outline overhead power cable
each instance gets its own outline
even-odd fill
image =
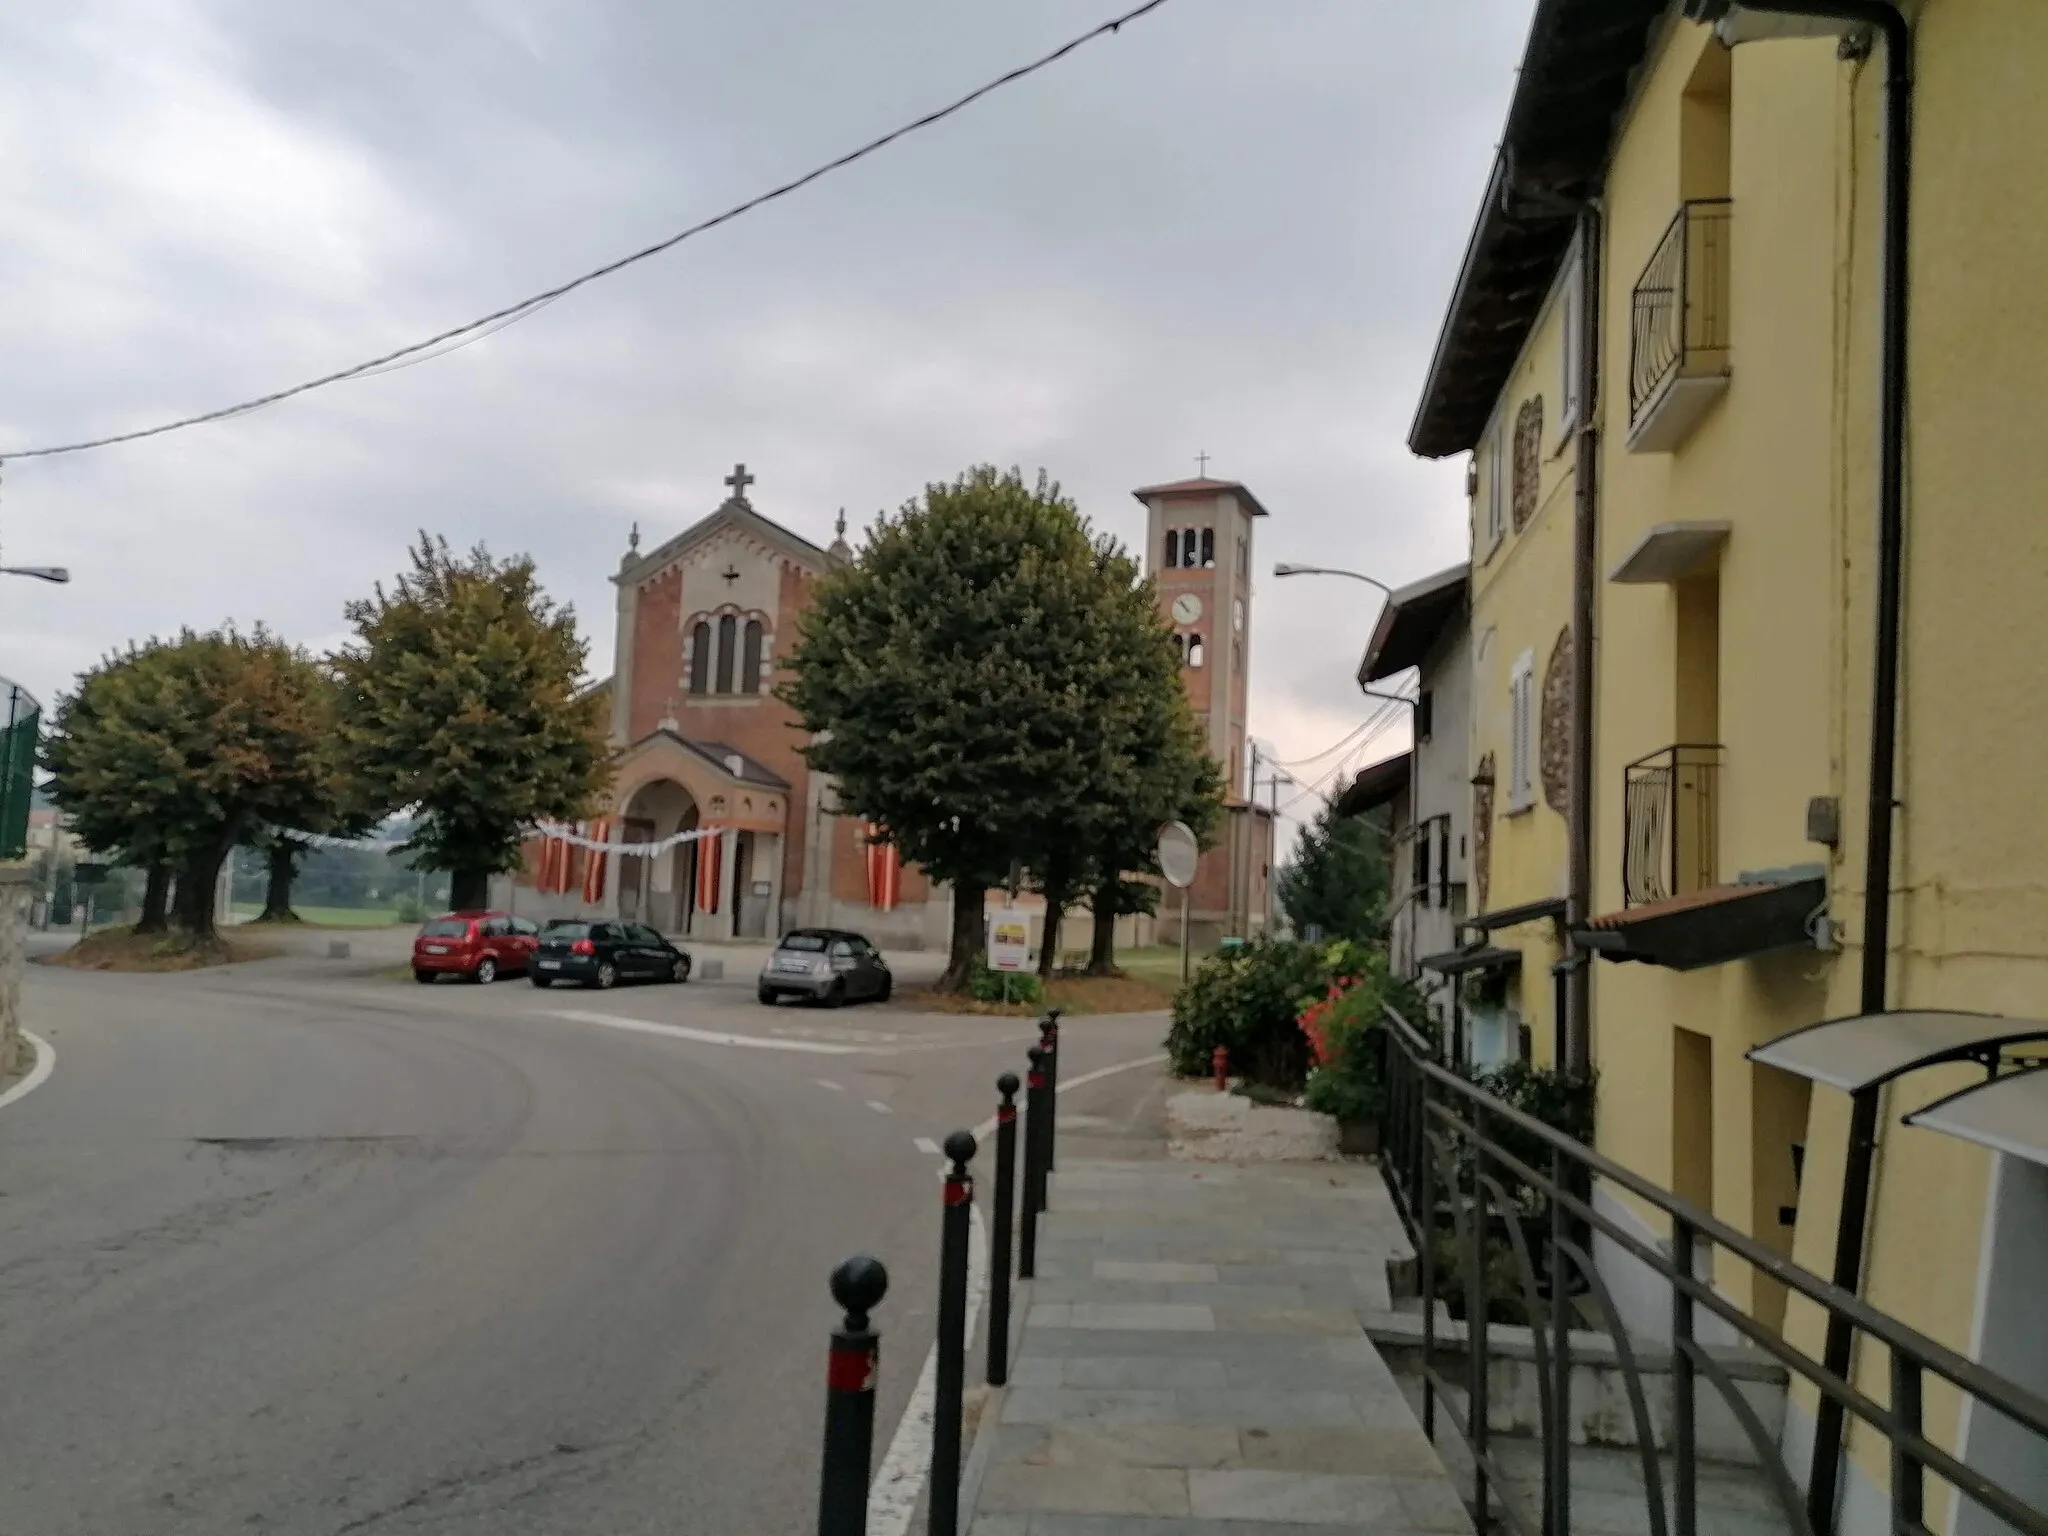
[[[945,120],[992,93],[1025,78],[1162,7],[1168,0],[1145,0],[1030,62],[1012,69],[955,100],[796,177],[657,242],[585,272],[565,282],[466,323],[354,365],[234,404],[146,427],[73,442],[1,452],[0,460],[38,458],[82,452],[153,437],[195,426],[230,419],[330,385],[425,361],[479,338],[478,333],[510,325],[571,292],[659,254],[868,157],[906,137]]]
[[[1362,721],[1332,746],[1302,759],[1286,761],[1262,757],[1262,765],[1292,770],[1306,767],[1346,748],[1398,706],[1388,700],[1382,703]]]

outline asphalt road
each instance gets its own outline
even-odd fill
[[[489,1532],[494,1536],[800,1532],[813,1529],[825,1338],[834,1318],[823,1280],[839,1257],[864,1248],[890,1264],[877,1453],[886,1445],[930,1343],[939,1204],[935,1160],[915,1144],[990,1113],[994,1074],[1020,1063],[1029,1025],[862,1008],[833,1013],[756,1007],[750,979],[598,994],[499,986],[421,988],[344,964],[292,957],[196,976],[138,978],[32,969],[25,991],[31,1025],[57,1048],[56,1074],[0,1114],[0,1526],[5,1536]],[[1074,1152],[1149,1145],[1161,1091],[1156,1069],[1110,1076],[1070,1097]],[[1159,1019],[1073,1020],[1062,1052],[1069,1077],[1154,1050]],[[675,1027],[754,1041],[739,1046],[658,1032]]]

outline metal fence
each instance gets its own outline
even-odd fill
[[[1418,1248],[1422,1300],[1424,1424],[1433,1441],[1443,1419],[1471,1454],[1481,1536],[1495,1511],[1521,1536],[1567,1536],[1574,1530],[1571,1487],[1572,1330],[1591,1325],[1611,1335],[1639,1448],[1644,1502],[1642,1528],[1655,1536],[1696,1536],[1698,1508],[1700,1382],[1718,1394],[1749,1443],[1789,1532],[1820,1536],[1834,1528],[1834,1511],[1812,1509],[1776,1443],[1719,1358],[1696,1337],[1696,1322],[1715,1320],[1879,1437],[1889,1450],[1889,1530],[1896,1536],[1928,1532],[1929,1476],[2022,1536],[2048,1536],[2048,1515],[1931,1439],[1923,1411],[1929,1379],[1997,1416],[2048,1455],[2048,1402],[1843,1292],[1698,1208],[1513,1108],[1440,1064],[1431,1042],[1391,1010],[1382,1031],[1388,1100],[1383,1173]],[[1530,1322],[1530,1346],[1540,1384],[1541,1518],[1506,1498],[1489,1505],[1489,1488],[1506,1485],[1488,1429],[1489,1329],[1486,1304],[1467,1305],[1464,1381],[1452,1378],[1438,1337],[1436,1307],[1448,1279],[1468,1298],[1486,1297],[1488,1251],[1505,1251]],[[1713,1288],[1714,1257],[1723,1252],[1847,1324],[1864,1342],[1864,1357],[1889,1359],[1888,1391],[1837,1376]],[[1672,1418],[1668,1493],[1643,1367],[1591,1251],[1597,1233],[1663,1280],[1670,1302]],[[1670,1222],[1670,1249],[1601,1213],[1590,1196],[1595,1179],[1626,1192]],[[1438,1247],[1447,1235],[1461,1274],[1439,1274]],[[1580,1322],[1582,1304],[1598,1321]]]
[[[0,730],[0,859],[19,859],[25,854],[33,788],[33,772],[38,748],[40,725],[40,705],[26,690],[8,680],[0,679],[0,694],[5,694],[0,716],[6,722]]]
[[[1717,821],[1717,779],[1723,749],[1718,744],[1682,744],[1666,747],[1624,767],[1623,889],[1625,906],[1636,906],[1712,886],[1716,883]]]

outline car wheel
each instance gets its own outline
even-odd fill
[[[492,957],[486,955],[478,963],[471,978],[476,984],[487,985],[492,983],[497,979],[498,971],[497,961]]]
[[[892,995],[893,985],[893,977],[885,976],[875,997],[875,1001],[885,1003],[889,1001]]]
[[[687,982],[690,976],[691,962],[687,956],[678,956],[672,964],[669,979],[673,982],[679,984]]]
[[[428,969],[415,968],[413,974],[416,981],[421,984],[430,984],[436,980],[437,973]]]
[[[608,990],[615,986],[618,979],[617,969],[611,961],[599,963],[592,983],[597,989]]]
[[[781,995],[775,990],[765,987],[758,987],[757,992],[757,999],[762,1005],[772,1006],[777,1005]]]
[[[847,988],[843,978],[834,981],[824,996],[823,1000],[825,1007],[838,1008],[845,1004],[847,997]]]
[[[550,978],[535,974],[530,976],[531,983],[535,988],[546,989],[552,987],[552,982]]]

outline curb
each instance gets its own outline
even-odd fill
[[[970,1531],[977,1510],[981,1486],[994,1453],[1007,1387],[986,1387],[987,1394],[976,1427],[975,1437],[961,1475],[959,1506],[962,1529]],[[1013,1282],[1009,1361],[1014,1368],[1029,1312],[1034,1281],[1022,1280]]]

